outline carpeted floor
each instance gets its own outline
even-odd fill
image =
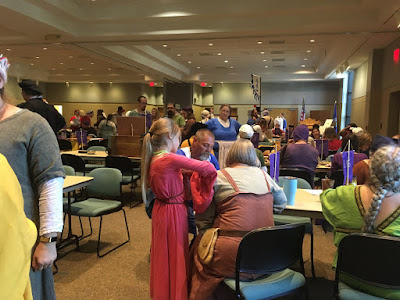
[[[103,258],[98,258],[96,254],[97,239],[98,235],[99,219],[92,219],[94,233],[91,237],[81,242],[80,251],[72,251],[56,263],[60,271],[54,276],[57,299],[149,299],[149,278],[150,268],[149,255],[151,239],[151,221],[147,216],[144,210],[144,204],[138,206],[133,208],[125,207],[131,238],[130,242]],[[335,250],[332,233],[325,234],[320,226],[315,226],[314,241],[314,256],[317,279],[308,279],[311,299],[332,299],[332,292],[334,273],[330,267]],[[106,248],[126,240],[126,233],[122,211],[103,217],[102,243],[101,247]],[[304,258],[307,277],[311,277],[310,256],[310,236],[306,235],[304,241]],[[73,232],[79,234],[79,223],[77,218],[73,217]],[[87,232],[89,228],[87,219],[84,219],[84,227]],[[73,249],[73,245],[62,252]]]

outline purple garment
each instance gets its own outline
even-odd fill
[[[342,153],[336,153],[333,157],[331,163],[331,173],[332,173],[338,170],[343,169],[343,164]],[[354,153],[354,165],[363,160],[368,158],[365,154],[361,153]]]
[[[300,168],[308,170],[311,172],[315,172],[316,167],[318,163],[318,158],[319,154],[317,149],[307,144],[288,144],[283,154],[281,149],[281,168]]]
[[[269,155],[270,165],[270,175],[273,180],[274,178],[276,182],[279,182],[279,173],[280,155],[280,151],[276,152],[278,153],[274,153]],[[276,162],[275,160],[276,158]]]

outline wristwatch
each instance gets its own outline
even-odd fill
[[[48,243],[55,242],[57,241],[57,237],[46,237],[40,236],[39,239],[40,242],[44,243]]]

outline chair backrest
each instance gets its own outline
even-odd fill
[[[304,179],[305,180],[309,183],[312,188],[314,187],[314,173],[311,172],[305,169],[297,168],[280,168],[279,174],[281,175],[279,176],[291,176]]]
[[[61,156],[63,165],[72,166],[70,167],[74,168],[75,172],[85,172],[85,163],[83,159],[79,156],[71,154],[66,154],[62,153]]]
[[[91,171],[87,176],[92,177],[95,179],[87,186],[87,192],[89,197],[106,198],[119,198],[121,195],[121,190],[122,174],[120,170],[113,168],[98,168]]]
[[[124,174],[132,174],[133,170],[135,166],[129,158],[125,156],[109,155],[108,155],[105,160],[105,164],[107,168],[114,168],[119,170]]]
[[[65,175],[74,176],[76,175],[75,172],[74,168],[70,166],[66,165],[63,165],[64,170],[65,174]]]
[[[305,180],[302,178],[297,178],[297,188],[302,189],[312,189],[311,185]]]
[[[339,170],[337,170],[332,173],[331,172],[330,179],[331,179],[335,180],[334,184],[334,188],[338,187],[343,185],[344,177],[343,170],[341,169]]]
[[[70,141],[62,139],[58,139],[59,149],[62,150],[72,150],[72,143]]]
[[[342,239],[339,245],[338,252],[338,258],[336,270],[336,287],[338,282],[339,274],[343,273],[353,278],[368,284],[384,288],[396,289],[400,289],[400,278],[397,273],[400,268],[400,238],[396,237],[380,236],[375,234],[355,233],[347,236]]]
[[[86,150],[91,151],[106,151],[107,149],[106,147],[102,146],[91,146]]]
[[[239,276],[241,272],[260,274],[271,274],[282,271],[298,261],[300,261],[302,272],[304,275],[304,269],[302,255],[302,246],[305,229],[304,224],[289,224],[287,225],[275,226],[254,230],[244,236],[239,246],[236,261],[236,291],[239,292]]]

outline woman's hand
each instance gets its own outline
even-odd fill
[[[40,242],[37,246],[34,252],[32,259],[32,267],[34,271],[40,271],[48,267],[51,267],[53,263],[57,257],[56,242],[48,243],[44,243]]]

